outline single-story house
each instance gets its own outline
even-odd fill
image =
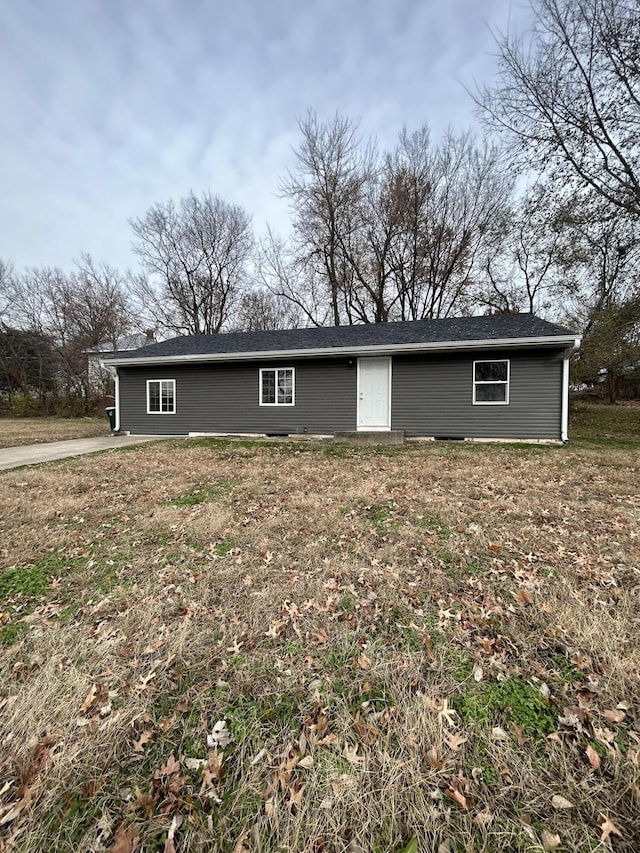
[[[116,367],[116,429],[136,434],[302,434],[329,435],[345,431],[404,431],[406,436],[457,439],[523,439],[567,441],[569,357],[580,344],[580,335],[530,314],[503,314],[488,316],[258,332],[182,336],[114,356],[106,362]]]

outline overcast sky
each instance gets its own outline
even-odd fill
[[[376,134],[383,146],[391,146],[403,124],[411,130],[427,122],[437,138],[449,125],[459,131],[474,123],[473,103],[462,86],[489,79],[495,69],[491,30],[520,29],[528,14],[518,0],[111,0],[0,0],[0,257],[19,268],[28,265],[57,265],[68,270],[82,250],[118,267],[135,266],[128,218],[142,215],[152,203],[207,189],[243,206],[252,215],[257,234],[270,222],[279,231],[287,227],[286,203],[277,197],[279,179],[293,162],[292,149],[299,139],[297,120],[311,108],[324,118],[339,113],[360,121],[363,134]]]

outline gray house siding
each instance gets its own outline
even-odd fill
[[[185,434],[191,432],[256,433],[291,433],[330,434],[338,430],[355,429],[356,413],[356,367],[349,365],[348,358],[307,361],[294,359],[272,363],[265,361],[237,364],[168,365],[160,367],[120,367],[120,428],[136,434]],[[295,406],[259,406],[259,367],[295,367]],[[176,414],[147,414],[146,383],[150,379],[176,379]]]
[[[476,438],[526,438],[561,439],[562,350],[541,349],[536,351],[529,350],[476,352],[425,357],[417,356],[395,356],[393,360],[392,428],[405,430],[407,435]],[[508,405],[474,405],[472,401],[473,385],[473,361],[480,359],[510,359],[510,392]]]
[[[357,405],[357,372],[354,360],[346,357],[214,364],[120,367],[120,428],[136,434],[185,434],[190,432],[330,434],[337,431],[356,429]],[[563,353],[559,347],[535,350],[479,351],[451,354],[395,355],[392,360],[392,429],[405,430],[408,436],[429,436],[483,438],[527,438],[560,439]],[[472,405],[474,359],[510,359],[510,400],[508,405]],[[295,367],[295,407],[265,407],[259,405],[259,367]],[[176,379],[176,414],[147,414],[146,381],[150,379]]]

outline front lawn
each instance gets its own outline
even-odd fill
[[[637,447],[582,440],[565,447],[434,444],[383,449],[311,444],[187,440],[165,442],[2,473],[0,485],[0,841],[19,851],[324,851],[588,851],[640,849],[640,538],[639,460]]]
[[[109,435],[109,421],[105,414],[105,418],[0,418],[0,447],[6,447],[35,444],[47,442]]]

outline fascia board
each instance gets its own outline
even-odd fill
[[[258,351],[227,353],[207,353],[119,359],[105,359],[106,363],[116,366],[132,366],[226,362],[303,358],[326,356],[345,356],[390,355],[406,353],[461,351],[472,349],[497,349],[515,347],[558,346],[573,345],[581,340],[581,336],[543,336],[531,338],[513,338],[440,342],[338,347]]]

